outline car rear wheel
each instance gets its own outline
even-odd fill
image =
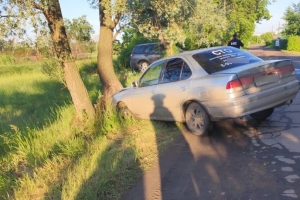
[[[146,71],[147,67],[148,69],[149,64],[147,62],[143,61],[139,63],[139,70],[142,72]]]
[[[187,106],[187,108],[185,114],[186,123],[187,127],[190,131],[192,133],[195,135],[199,136],[203,136],[208,134],[208,129],[211,122],[209,117],[205,110],[204,109],[199,103],[193,102]]]
[[[261,121],[265,120],[270,116],[271,116],[274,110],[274,108],[270,108],[265,110],[263,110],[249,115],[253,118],[253,119]]]

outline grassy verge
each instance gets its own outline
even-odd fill
[[[0,106],[0,136],[0,199],[119,199],[124,192],[131,186],[142,173],[153,165],[157,158],[173,141],[180,133],[180,127],[173,123],[169,123],[145,121],[138,121],[130,118],[124,119],[120,117],[112,110],[103,113],[99,116],[99,123],[95,126],[86,122],[79,123],[74,118],[74,111],[68,91],[58,81],[51,79],[40,72],[40,65],[34,66],[23,66],[21,71],[15,67],[0,67],[0,70],[5,68],[5,73],[0,73]],[[97,101],[100,85],[94,60],[82,60],[77,63],[86,86],[93,103]],[[122,72],[118,75],[125,86],[137,78],[137,75],[126,72]]]

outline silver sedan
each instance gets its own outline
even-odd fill
[[[121,91],[114,95],[113,102],[114,106],[120,111],[129,112],[137,118],[154,120],[175,121],[186,123],[188,129],[195,135],[202,135],[206,134],[211,121],[215,121],[228,118],[236,118],[250,114],[251,117],[257,120],[264,120],[270,116],[273,112],[274,108],[291,103],[299,90],[299,82],[295,76],[295,70],[291,60],[271,60],[265,61],[245,51],[236,48],[224,46],[190,51],[161,59],[153,63],[149,67],[132,86]]]

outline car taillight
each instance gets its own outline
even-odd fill
[[[237,80],[233,80],[227,83],[226,88],[227,92],[230,93],[241,91],[243,90],[242,85],[240,81],[241,80],[235,79]]]
[[[133,54],[129,55],[132,57],[135,55]]]
[[[277,70],[276,70],[279,75],[281,75],[281,78],[284,78],[290,76],[295,75],[295,69],[293,65],[286,65],[288,66],[281,67]]]

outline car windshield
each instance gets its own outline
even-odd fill
[[[228,47],[221,47],[219,48],[205,51],[195,54],[192,56],[207,73],[209,74],[221,71],[232,68],[238,67],[247,64],[261,61],[263,60],[245,51],[236,48]]]

